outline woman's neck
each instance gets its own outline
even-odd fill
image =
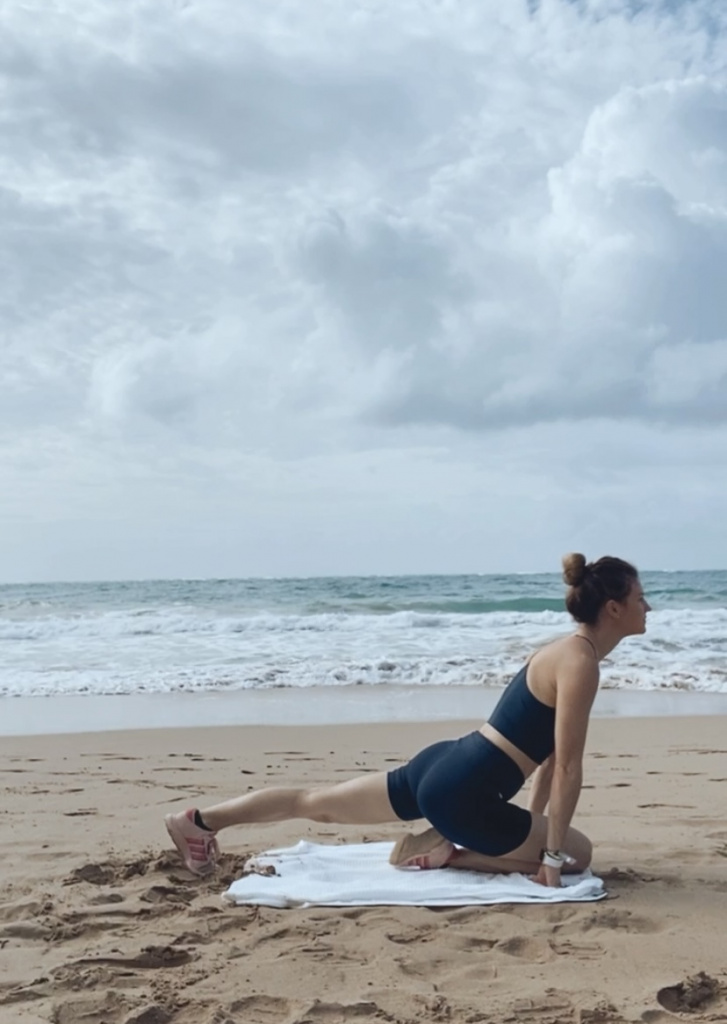
[[[615,648],[622,638],[622,635],[614,635],[611,630],[597,626],[590,626],[580,625],[576,631],[575,636],[579,637],[590,644],[598,662],[605,657]]]
[[[600,661],[601,656],[597,646],[593,638],[580,629],[574,634],[575,637],[584,641],[589,645],[593,652],[597,662]]]

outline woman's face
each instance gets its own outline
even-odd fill
[[[628,595],[620,605],[622,612],[622,622],[625,636],[639,634],[643,634],[646,630],[646,615],[651,609],[645,597],[642,586],[637,577],[633,582]]]

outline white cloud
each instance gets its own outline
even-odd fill
[[[545,481],[562,472],[568,488],[577,479],[557,448],[576,432],[595,446],[582,454],[604,474],[604,490],[592,480],[578,507],[582,521],[604,522],[603,502],[624,508],[628,491],[607,485],[625,472],[632,486],[642,478],[626,423],[639,421],[638,436],[653,438],[667,424],[655,493],[683,510],[684,559],[697,558],[688,509],[672,499],[678,480],[695,479],[688,460],[676,458],[679,436],[710,451],[701,515],[705,522],[724,510],[722,435],[727,414],[725,249],[727,245],[727,12],[714,0],[679,4],[546,0],[537,5],[489,0],[321,3],[138,2],[107,6],[79,0],[5,8],[0,15],[0,338],[0,428],[7,531],[12,539],[42,493],[49,559],[56,521],[103,524],[114,519],[123,492],[131,537],[142,536],[151,491],[161,516],[210,522],[240,513],[254,537],[275,521],[275,539],[253,545],[262,572],[273,554],[300,507],[322,523],[349,492],[368,512],[358,525],[373,552],[388,519],[418,508],[423,530],[382,548],[412,567],[436,550],[426,524],[459,523],[462,541],[443,544],[454,560],[470,549],[478,521],[460,513],[470,481],[477,481],[472,502],[513,489],[525,503],[545,494],[559,511],[536,529],[531,514],[491,513],[492,530],[531,532],[524,560],[577,523]],[[306,570],[353,565],[346,530],[333,557],[329,535],[307,545]],[[199,558],[171,547],[155,572],[183,572],[184,557],[215,561],[214,543],[197,539]],[[105,554],[101,567],[75,554],[81,575],[124,572]],[[26,536],[10,561],[21,577],[33,540]],[[620,439],[619,457],[604,458],[605,423]],[[137,544],[142,565],[151,541]],[[514,458],[520,446],[538,457]]]

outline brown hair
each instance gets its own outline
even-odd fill
[[[587,563],[584,555],[576,552],[563,556],[563,580],[569,587],[565,600],[567,610],[577,622],[590,625],[595,624],[602,608],[610,600],[621,602],[626,599],[634,582],[638,577],[638,571],[632,564],[615,557],[605,556],[594,562]]]

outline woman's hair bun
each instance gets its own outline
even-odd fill
[[[585,577],[587,564],[585,556],[580,553],[570,553],[562,558],[563,572],[563,580],[568,586],[577,587],[581,585]]]
[[[638,575],[637,568],[621,559],[610,556],[605,556],[587,564],[584,554],[570,553],[562,559],[564,581],[569,587],[565,600],[567,610],[577,622],[592,625],[597,623],[601,610],[606,602],[611,601],[622,602],[626,600]]]

